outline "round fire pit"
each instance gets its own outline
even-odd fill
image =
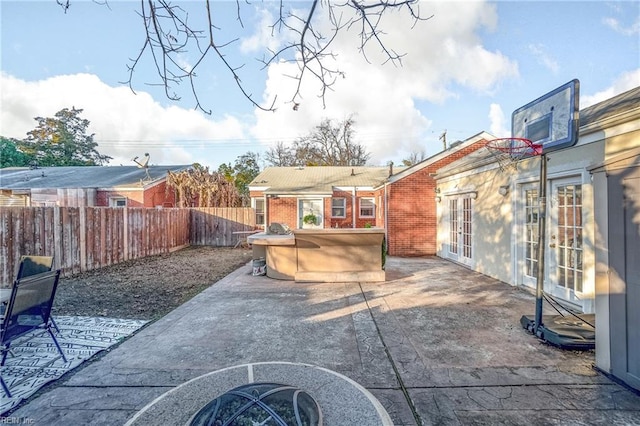
[[[152,401],[128,420],[125,426],[143,426],[160,424],[181,425],[196,425],[205,424],[218,426],[255,425],[272,426],[305,424],[323,426],[393,426],[392,420],[380,402],[366,389],[348,377],[325,368],[306,364],[286,362],[264,362],[232,366],[196,377],[173,388]],[[257,417],[250,417],[255,412]]]
[[[192,426],[225,426],[229,425],[246,426],[260,425],[269,426],[322,426],[322,416],[320,408],[316,401],[308,393],[293,386],[271,383],[254,383],[238,387],[227,392],[208,403],[196,414],[190,424]]]

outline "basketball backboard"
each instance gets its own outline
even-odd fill
[[[577,142],[579,119],[579,80],[575,79],[567,83],[531,102],[515,110],[512,115],[512,137],[530,139],[533,143],[542,145],[542,152],[547,152],[572,146]]]

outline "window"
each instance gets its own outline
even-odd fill
[[[467,258],[472,258],[472,246],[471,242],[472,232],[472,198],[464,197],[462,200],[462,215],[461,219],[462,221],[461,225],[462,229],[462,241],[461,239],[462,247],[462,257]]]
[[[344,198],[332,198],[331,203],[332,209],[331,211],[332,217],[342,218],[346,217],[346,199]]]
[[[256,198],[255,200],[254,198],[255,217],[255,221],[256,225],[264,225],[265,223],[265,200],[262,198]]]
[[[538,264],[538,236],[539,232],[538,227],[538,217],[539,207],[538,202],[539,198],[537,189],[529,189],[525,191],[525,234],[524,238],[525,250],[524,258],[525,262],[525,275],[529,277],[537,278]]]
[[[557,187],[556,199],[557,221],[557,263],[559,274],[559,286],[582,293],[583,275],[583,236],[582,213],[582,185],[565,185]]]
[[[375,217],[375,203],[374,198],[361,198],[360,201],[360,217]]]
[[[111,197],[109,200],[110,207],[126,207],[127,203],[127,199],[123,197]]]
[[[449,215],[450,213],[449,222],[450,227],[449,230],[449,252],[453,254],[458,254],[458,231],[459,227],[458,216],[458,201],[455,197],[449,200]]]

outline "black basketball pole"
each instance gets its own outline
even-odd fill
[[[534,328],[534,332],[539,338],[538,330],[542,323],[543,302],[545,261],[546,209],[547,159],[545,152],[541,154],[540,170],[539,191],[538,222],[538,244],[537,259],[538,263],[537,268],[536,293],[536,307]]]

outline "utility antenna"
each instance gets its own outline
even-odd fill
[[[443,144],[443,150],[445,150],[447,149],[446,136],[447,130],[445,129],[441,135],[440,134],[439,140],[441,140]]]
[[[138,156],[135,157],[131,160],[137,164],[138,168],[141,168],[145,170],[145,179],[142,180],[143,184],[146,181],[151,181],[152,179],[149,173],[149,168],[148,164],[150,158],[149,153],[145,153],[144,155],[145,157],[142,161],[138,161]]]

